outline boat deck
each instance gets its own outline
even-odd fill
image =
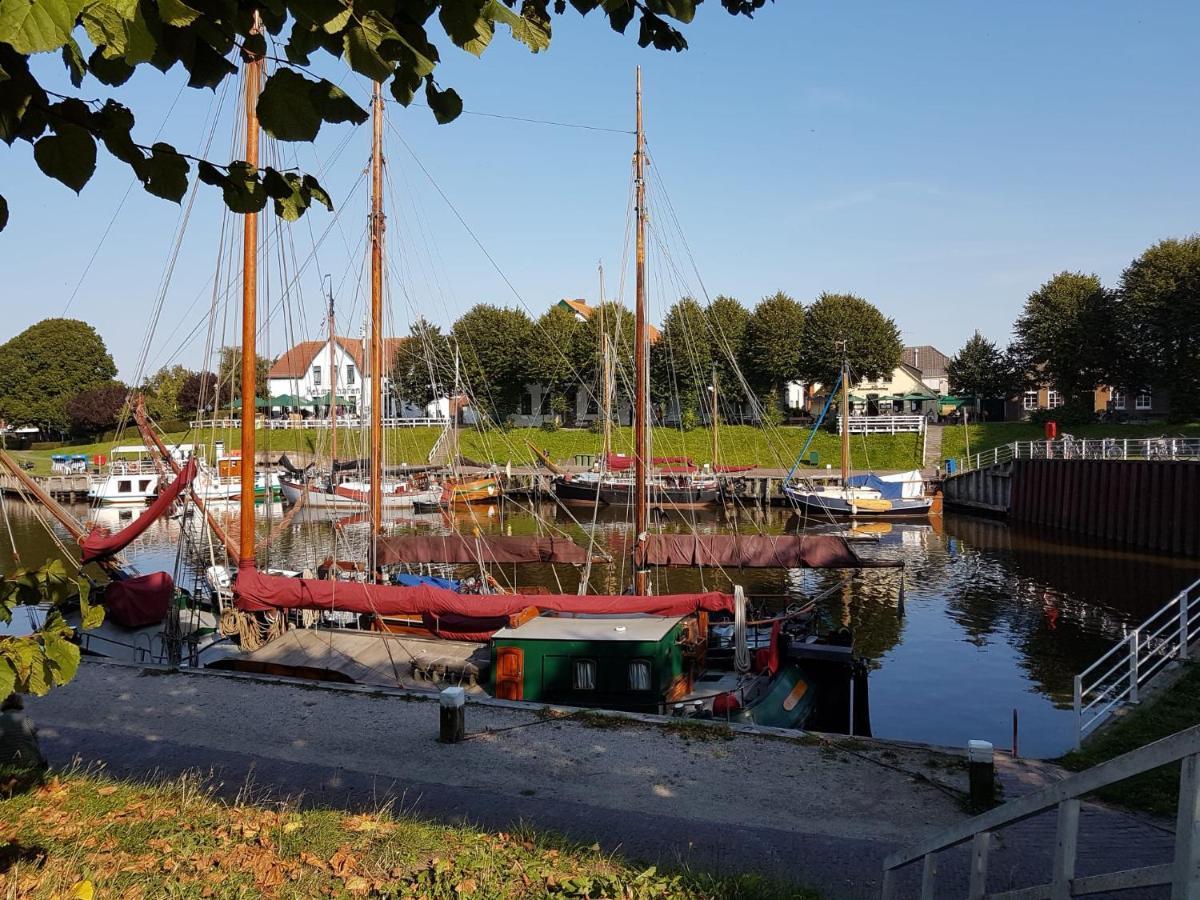
[[[470,693],[485,693],[479,683],[486,683],[490,658],[485,644],[341,629],[295,629],[249,653],[216,661],[209,666],[215,668],[358,684],[411,689],[438,690],[446,686],[461,685]]]

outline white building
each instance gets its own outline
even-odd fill
[[[328,407],[331,386],[336,379],[336,393],[345,414],[362,415],[369,412],[371,388],[370,375],[366,370],[366,348],[363,340],[338,336],[331,347],[330,341],[304,341],[292,347],[275,361],[268,373],[268,393],[273,398],[288,396],[314,402],[317,407]],[[420,406],[398,401],[391,395],[386,374],[383,380],[384,418],[428,416],[427,411]],[[383,351],[386,370],[399,348],[401,338],[385,338]]]

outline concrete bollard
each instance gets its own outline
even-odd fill
[[[461,742],[465,736],[465,690],[461,687],[456,686],[446,688],[440,692],[440,727],[439,742],[451,744]]]
[[[975,810],[988,809],[995,805],[994,751],[993,745],[988,741],[969,740],[967,749],[968,755],[970,805]]]

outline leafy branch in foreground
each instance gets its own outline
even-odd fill
[[[0,700],[15,692],[43,695],[53,688],[69,682],[77,672],[81,649],[72,641],[74,630],[60,612],[63,606],[78,599],[81,613],[81,628],[96,628],[104,619],[103,607],[88,604],[89,584],[85,579],[71,579],[60,561],[53,561],[36,570],[18,570],[0,579],[0,624],[10,624],[17,607],[42,605],[49,607],[41,627],[29,635],[0,637]]]
[[[165,73],[178,65],[188,72],[188,87],[214,89],[238,71],[231,58],[263,59],[268,34],[279,39],[286,57],[266,81],[257,105],[263,130],[281,141],[310,141],[325,123],[364,122],[367,112],[332,82],[303,71],[317,50],[345,61],[355,73],[388,84],[395,99],[407,107],[420,89],[438,124],[453,121],[463,110],[463,100],[453,88],[440,88],[434,74],[441,57],[433,38],[443,35],[454,45],[478,57],[488,47],[499,24],[535,54],[550,45],[552,16],[566,13],[566,0],[317,0],[0,0],[0,138],[10,145],[19,140],[31,143],[39,169],[79,193],[95,173],[98,145],[131,168],[149,193],[178,203],[188,188],[192,157],[161,141],[149,146],[133,141],[134,114],[116,101],[88,101],[47,92],[30,70],[29,59],[34,54],[59,53],[72,85],[79,90],[88,76],[107,86],[120,86],[145,64]],[[316,200],[331,209],[330,198],[313,177],[235,162],[222,166],[196,159],[198,179],[221,189],[226,204],[236,212],[258,212],[272,199],[276,215],[294,221]],[[668,20],[690,24],[701,0],[568,0],[581,16],[597,10],[619,34],[638,16],[638,45],[680,51],[688,46],[683,34]],[[767,0],[721,0],[731,15],[752,16]],[[8,204],[0,196],[0,231],[8,224]]]

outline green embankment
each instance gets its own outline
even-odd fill
[[[570,462],[578,455],[599,455],[601,436],[585,429],[543,430],[539,428],[487,429],[463,428],[460,441],[463,456],[485,462],[523,464],[535,461],[529,443],[549,452],[551,459]],[[726,465],[756,465],[772,468],[790,468],[808,438],[810,429],[796,427],[760,428],[752,426],[730,425],[719,428],[720,462]],[[851,443],[853,468],[889,471],[921,466],[922,436],[910,434],[853,436]],[[685,432],[660,427],[654,431],[653,452],[656,456],[688,456],[700,465],[712,461],[712,434],[705,428]],[[327,430],[259,430],[256,434],[257,449],[274,454],[298,451],[328,456],[331,436]],[[390,462],[424,463],[441,430],[437,428],[422,427],[386,430],[387,457]],[[35,474],[49,474],[52,453],[107,454],[116,441],[57,449],[17,452],[15,456],[35,461]],[[222,439],[227,449],[236,449],[240,440],[239,429],[167,434],[168,443],[185,442],[208,445],[208,458],[212,459],[212,444]],[[820,466],[839,464],[839,437],[822,430],[815,435],[809,451],[818,453]],[[339,458],[365,454],[363,432],[356,430],[338,430]],[[616,452],[632,452],[632,429],[625,427],[614,431],[613,445]],[[121,443],[139,444],[136,433],[126,433]]]
[[[971,455],[1014,442],[1041,439],[1044,435],[1044,427],[1038,424],[1014,423],[984,423],[967,425],[947,425],[943,432],[941,459],[960,458],[966,456],[968,434]],[[1200,437],[1200,423],[1160,423],[1131,424],[1099,423],[1059,427],[1059,433],[1068,433],[1079,439],[1110,438],[1137,439],[1168,436]]]
[[[1064,756],[1061,761],[1066,767],[1075,770],[1085,769],[1200,723],[1200,666],[1191,666],[1187,672],[1174,684],[1110,724],[1080,749]],[[1179,764],[1172,764],[1119,783],[1098,793],[1101,798],[1117,804],[1163,816],[1174,816],[1178,792]]]
[[[817,900],[816,893],[753,875],[711,875],[690,871],[676,874],[636,865],[623,858],[525,829],[512,832],[488,832],[469,827],[434,824],[386,810],[364,814],[286,804],[223,803],[195,778],[145,783],[121,782],[90,774],[66,774],[33,791],[0,802],[0,856],[10,897],[406,897],[437,898],[626,897],[704,900],[720,898]]]

